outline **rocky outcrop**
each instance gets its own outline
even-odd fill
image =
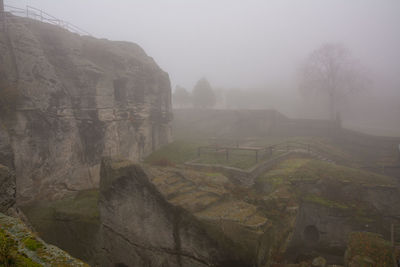
[[[0,242],[1,246],[0,265],[3,266],[47,266],[45,267],[55,266],[88,267],[88,265],[81,261],[72,257],[65,252],[54,246],[47,244],[37,236],[18,219],[4,215],[5,214],[0,213]]]
[[[3,152],[11,147],[16,172],[19,201],[28,201],[33,198],[54,197],[67,192],[96,187],[99,181],[100,157],[105,156],[120,155],[132,160],[137,160],[170,140],[170,84],[168,76],[138,45],[126,42],[114,42],[76,35],[56,26],[28,19],[14,17],[9,19],[6,30],[0,32],[0,94],[16,93],[15,103],[11,103],[10,111],[7,118],[1,117],[12,146],[0,146],[0,160]]]
[[[378,233],[390,240],[390,227],[391,223],[399,223],[400,213],[400,194],[394,180],[392,184],[384,184],[383,179],[389,177],[381,177],[377,176],[383,180],[370,181],[370,183],[359,184],[354,182],[346,181],[343,182],[331,180],[312,182],[297,182],[295,187],[305,195],[302,201],[297,219],[293,237],[287,254],[293,259],[297,255],[306,254],[311,251],[317,251],[326,257],[330,262],[342,262],[343,255],[348,239],[349,234],[354,231],[373,232]]]
[[[7,212],[11,207],[13,207],[16,201],[16,186],[15,177],[10,171],[8,168],[0,164],[0,212],[3,213]]]
[[[100,236],[102,240],[98,262],[103,266],[254,266],[249,262],[244,262],[242,257],[245,246],[241,247],[243,251],[236,250],[238,247],[216,227],[212,228],[204,223],[184,209],[169,202],[165,198],[150,181],[140,166],[136,165],[129,161],[121,160],[112,160],[107,158],[102,161],[101,171],[100,200],[99,204],[101,225]],[[252,233],[245,226],[239,227],[233,223],[228,224],[228,218],[220,218],[225,223],[226,231],[238,231],[243,234]],[[251,243],[252,236],[248,236],[247,242]],[[254,216],[253,223],[261,218]]]

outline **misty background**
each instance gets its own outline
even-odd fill
[[[315,0],[294,1],[238,0],[116,0],[112,1],[100,0],[4,0],[5,4],[20,7],[31,5],[78,26],[91,33],[94,37],[130,41],[138,44],[170,75],[172,88],[179,85],[191,91],[196,82],[204,76],[218,92],[233,92],[240,95],[243,101],[233,108],[275,108],[289,117],[327,118],[326,99],[320,97],[304,99],[298,92],[298,71],[303,59],[322,44],[329,42],[340,43],[347,47],[368,71],[371,81],[367,91],[354,95],[341,104],[342,118],[345,126],[372,133],[387,135],[400,135],[400,0],[329,0],[325,1]]]

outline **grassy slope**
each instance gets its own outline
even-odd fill
[[[197,147],[205,144],[201,141],[196,142],[180,141],[175,141],[171,143],[162,147],[147,157],[145,160],[146,163],[156,163],[160,161],[167,160],[172,163],[177,164],[181,164],[189,160],[193,159],[197,157]]]
[[[358,169],[329,163],[323,161],[305,158],[293,158],[282,162],[275,168],[259,177],[258,177],[257,181],[261,183],[266,182],[277,184],[293,181],[315,181],[321,179],[331,179],[342,182],[350,182],[362,185],[368,185],[373,186],[378,185],[391,186],[395,186],[395,180],[394,178],[365,171]]]
[[[266,138],[241,141],[240,146],[256,146],[261,147],[280,144],[287,142],[292,142],[304,144],[310,144],[313,150],[326,157],[339,162],[347,162],[351,166],[355,167],[359,165],[359,160],[334,144],[331,139],[325,138],[297,137],[277,137],[271,136]],[[207,140],[201,139],[196,140],[192,139],[181,139],[173,142],[161,148],[150,155],[145,160],[146,163],[162,165],[173,164],[181,164],[187,161],[198,158],[198,147],[203,146],[208,144]],[[248,169],[257,164],[254,151],[230,151],[228,161],[226,158],[226,152],[222,150],[216,151],[203,149],[200,157],[197,163],[213,164],[217,164],[244,169]],[[270,159],[269,152],[260,152],[258,162]],[[283,152],[275,151],[272,157],[277,156]]]

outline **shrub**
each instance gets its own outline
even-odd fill
[[[0,228],[0,266],[8,267],[10,266],[14,266],[15,262],[15,254],[16,254],[14,249],[15,245],[14,241],[2,230]]]
[[[32,251],[36,251],[38,249],[43,247],[43,244],[39,242],[35,239],[31,237],[30,237],[26,239],[25,238],[24,243],[25,247]]]

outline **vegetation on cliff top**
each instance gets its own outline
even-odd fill
[[[44,266],[81,266],[83,267],[88,265],[72,257],[65,252],[53,246],[47,244],[40,239],[33,233],[19,220],[0,213],[0,266],[8,267],[11,266],[37,267]]]

